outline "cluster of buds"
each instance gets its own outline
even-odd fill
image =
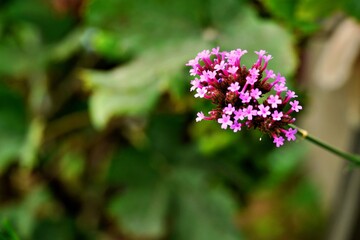
[[[285,138],[289,141],[296,139],[296,129],[289,128],[288,124],[294,123],[295,118],[290,115],[294,112],[299,112],[302,108],[297,100],[292,100],[298,96],[286,87],[286,79],[278,73],[277,75],[271,70],[267,69],[268,63],[272,56],[266,54],[265,50],[255,51],[258,56],[257,60],[249,70],[241,64],[241,57],[248,51],[239,49],[233,50],[229,52],[225,51],[220,51],[219,47],[211,50],[204,50],[186,64],[191,67],[190,71],[190,75],[196,77],[191,82],[191,87],[190,91],[195,91],[195,98],[204,98],[210,100],[216,107],[206,115],[202,112],[197,113],[196,121],[207,120],[215,120],[220,124],[222,129],[230,128],[235,132],[239,131],[244,127],[257,129],[273,138],[273,142],[279,147],[284,144]]]

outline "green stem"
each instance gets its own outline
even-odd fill
[[[358,155],[352,154],[345,152],[325,143],[318,139],[310,135],[309,135],[307,131],[296,126],[292,124],[289,124],[290,127],[295,128],[299,131],[296,133],[301,136],[307,140],[331,152],[336,155],[345,159],[357,165],[360,165],[360,156]]]

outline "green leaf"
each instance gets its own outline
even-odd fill
[[[73,222],[69,219],[63,218],[59,218],[61,219],[42,219],[37,221],[36,227],[35,227],[32,235],[32,239],[41,240],[73,240],[78,239],[75,234],[75,227]]]
[[[19,239],[9,223],[7,221],[3,221],[1,225],[0,226],[0,240],[19,240]]]
[[[4,218],[9,220],[13,225],[17,232],[19,236],[23,237],[28,239],[32,232],[36,224],[38,210],[43,209],[41,210],[46,211],[45,209],[50,206],[51,202],[51,198],[47,191],[43,187],[39,186],[32,190],[21,202],[10,205],[5,208],[1,209],[0,215],[0,219]]]
[[[35,72],[44,67],[44,59],[45,53],[41,47],[41,43],[40,34],[36,26],[26,23],[20,23],[9,26],[14,34],[9,34],[1,39],[0,37],[0,55],[2,56],[0,59],[0,75],[12,75],[16,77],[23,77]],[[15,64],[8,64],[10,63],[17,63]]]
[[[178,200],[178,207],[177,216],[175,220],[175,224],[174,235],[172,239],[181,240],[195,239],[198,240],[216,240],[220,239],[229,240],[237,240],[242,239],[235,226],[234,220],[236,209],[236,205],[234,200],[226,189],[218,185],[218,187],[210,186],[206,183],[206,173],[200,170],[190,169],[182,169],[178,168],[174,174],[174,180],[177,188]]]
[[[151,187],[143,188],[130,188],[123,194],[114,197],[111,201],[109,208],[110,215],[114,217],[118,225],[126,234],[139,238],[147,238],[160,239],[165,233],[165,218],[168,205],[169,195],[168,187],[164,183],[159,183]]]
[[[42,0],[31,0],[27,1],[12,1],[8,6],[3,13],[0,14],[4,16],[4,20],[9,24],[16,22],[26,22],[34,26],[38,29],[41,34],[42,39],[46,42],[52,42],[56,41],[65,35],[70,28],[74,25],[74,19],[68,16],[60,16],[59,14],[55,14],[54,8],[52,8],[51,4],[42,4]]]
[[[100,0],[92,0],[84,9],[85,20],[89,25],[99,27],[105,29],[113,29],[113,31],[121,33],[121,37],[119,41],[123,42],[125,47],[136,52],[141,52],[155,46],[160,46],[165,42],[171,41],[177,39],[183,39],[196,32],[200,32],[202,24],[208,20],[207,11],[204,11],[204,5],[201,0],[188,0],[168,2],[169,1],[141,1],[141,3],[130,1],[125,1],[109,0],[105,2]]]
[[[19,155],[21,146],[22,146],[25,136],[27,126],[25,109],[23,99],[14,92],[10,90],[6,85],[0,84],[0,129],[1,133],[0,138],[0,172],[13,160]]]
[[[293,21],[296,10],[296,7],[299,1],[300,0],[287,1],[289,0],[264,0],[263,2],[266,7],[270,10],[271,14],[275,15],[275,16],[288,21]]]
[[[239,48],[248,50],[248,54],[241,59],[242,63],[249,67],[253,64],[257,57],[254,52],[263,49],[273,56],[273,58],[269,63],[269,68],[286,76],[293,73],[297,65],[297,59],[295,50],[293,46],[293,39],[291,34],[274,22],[270,21],[266,21],[258,18],[253,10],[249,8],[245,8],[232,23],[224,27],[224,32],[220,37],[220,41],[225,49],[231,49]]]
[[[39,150],[41,146],[42,141],[45,127],[45,123],[43,119],[37,118],[33,118],[29,126],[26,138],[20,152],[21,164],[22,162],[23,166],[29,167],[33,167],[38,159],[37,156]]]
[[[134,148],[125,148],[120,151],[112,158],[108,173],[108,181],[110,185],[124,185],[132,187],[142,187],[146,185],[151,185],[158,180],[159,176],[156,164],[152,155],[153,153],[149,151],[144,151],[138,150]]]
[[[85,31],[82,29],[75,29],[74,31],[70,33],[63,39],[56,44],[50,49],[48,53],[48,57],[50,60],[57,61],[62,61],[66,60],[74,54],[80,49],[81,49],[81,40],[86,37],[83,36],[86,35]]]
[[[354,17],[358,20],[360,20],[360,1],[356,0],[344,0],[346,1],[341,1],[341,4],[344,11],[350,15]]]
[[[150,119],[147,132],[147,136],[149,139],[149,143],[152,150],[157,152],[163,155],[168,161],[174,160],[179,150],[180,152],[180,157],[183,152],[183,145],[182,141],[186,134],[185,118],[184,115],[176,114],[153,114]],[[183,158],[178,160],[183,161]]]
[[[198,138],[198,145],[201,152],[206,155],[210,155],[222,150],[228,149],[230,145],[237,141],[237,135],[232,132],[228,131],[222,131],[219,127],[215,122],[203,122],[200,124],[194,124],[192,133],[195,138]]]
[[[210,15],[211,21],[214,25],[215,27],[220,28],[224,24],[229,24],[238,14],[242,7],[244,7],[244,0],[224,0],[220,1],[216,0],[212,0],[207,4],[202,7],[209,10],[208,11]]]
[[[315,1],[309,0],[301,0],[298,5],[296,13],[296,19],[301,20],[309,22],[313,21],[317,21],[320,19],[330,15],[332,13],[340,6],[340,1],[332,0],[319,0]]]
[[[69,184],[73,184],[78,182],[80,177],[83,173],[85,168],[85,161],[84,156],[80,153],[73,151],[69,151],[64,154],[59,163],[59,169],[61,177]]]
[[[305,146],[301,143],[292,143],[294,144],[289,143],[288,145],[274,150],[266,157],[266,161],[268,161],[269,171],[269,176],[265,180],[265,185],[270,185],[268,186],[279,184],[286,180],[291,174],[293,174],[296,169],[300,167],[301,161],[307,152]]]
[[[93,90],[93,93],[90,100],[90,110],[91,118],[95,126],[99,128],[104,127],[110,118],[114,116],[125,115],[143,115],[148,113],[154,106],[161,94],[168,89],[171,77],[182,69],[187,61],[195,56],[206,44],[201,41],[192,40],[179,43],[173,43],[158,49],[152,49],[145,52],[129,64],[107,72],[84,70],[80,76],[84,81],[86,86]]]

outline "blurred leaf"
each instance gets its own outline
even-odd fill
[[[314,209],[312,210],[318,209],[317,213],[320,213],[320,209],[318,208],[317,204],[321,204],[318,202],[319,196],[317,196],[318,192],[316,190],[315,186],[309,182],[305,180],[305,181],[300,182],[299,185],[290,192],[289,193],[286,198],[288,204],[298,208],[305,208]]]
[[[19,240],[19,239],[14,231],[10,225],[7,221],[3,221],[1,225],[0,226],[0,240]]]
[[[336,10],[339,6],[340,1],[332,0],[319,0],[315,1],[309,0],[301,0],[298,5],[295,17],[299,20],[301,20],[309,22],[314,21],[318,21],[323,18],[329,15]]]
[[[89,39],[91,47],[94,51],[109,58],[115,59],[119,58],[124,54],[123,43],[121,38],[116,34],[114,32],[97,29],[88,29],[87,34],[89,35],[90,39]]]
[[[154,82],[154,84],[144,85],[142,89],[134,90],[127,89],[116,91],[109,89],[105,89],[97,90],[93,95],[90,100],[90,107],[91,119],[96,128],[103,128],[110,119],[115,116],[122,115],[146,115],[154,106],[158,98],[161,91],[160,83]]]
[[[171,2],[158,0],[152,1],[143,1],[139,2],[110,0],[105,2],[100,0],[92,0],[87,5],[85,9],[85,19],[90,26],[101,27],[105,29],[111,29],[121,33],[120,41],[128,48],[137,52],[141,52],[155,46],[160,46],[165,42],[172,41],[176,39],[182,39],[187,37],[195,32],[199,33],[202,22],[208,21],[207,12],[203,10],[204,4],[199,0],[195,1],[191,0],[175,1]]]
[[[285,0],[263,0],[263,2],[268,9],[270,10],[271,14],[275,15],[275,16],[288,21],[293,21],[296,10],[296,7],[301,0],[295,0],[291,1]]]
[[[47,219],[39,220],[34,230],[32,235],[32,239],[41,240],[73,240],[77,239],[75,236],[75,230],[72,222],[68,219],[62,219]]]
[[[111,215],[114,216],[119,226],[125,233],[135,237],[152,238],[158,239],[163,236],[166,230],[165,227],[165,218],[168,205],[169,195],[168,187],[164,183],[159,183],[151,187],[143,188],[130,188],[126,190],[124,194],[114,197],[111,201],[109,209]]]
[[[82,28],[78,28],[73,31],[73,32],[69,33],[66,37],[57,43],[53,45],[49,51],[49,59],[56,61],[63,61],[67,59],[77,51],[81,48],[81,41],[85,34],[83,29]]]
[[[67,32],[72,26],[75,20],[68,16],[55,13],[50,4],[45,3],[40,0],[33,0],[23,1],[15,0],[5,8],[2,13],[5,21],[8,21],[8,23],[19,22],[26,22],[36,27],[41,34],[43,42],[52,42],[56,41],[66,34]]]
[[[42,140],[45,126],[45,123],[43,119],[35,118],[33,118],[29,126],[28,132],[24,144],[21,149],[21,155],[20,155],[23,166],[29,167],[33,167],[36,162],[37,158],[38,151],[41,145]]]
[[[358,20],[360,20],[360,1],[356,0],[345,0],[340,2],[345,12],[354,17]]]
[[[306,34],[311,33],[320,28],[321,21],[329,17],[333,14],[340,10],[344,11],[348,14],[360,20],[360,2],[356,0],[346,0],[334,1],[320,0],[316,1],[312,0],[296,0],[292,1],[280,0],[263,0],[263,2],[266,7],[270,12],[273,15],[284,21],[284,23],[288,25],[293,28],[302,30]]]
[[[116,21],[117,17],[119,17],[119,11],[124,3],[124,1],[113,0],[109,0],[105,3],[104,1],[98,0],[89,0],[86,6],[84,14],[85,18],[90,25],[100,25],[108,23],[112,23]]]
[[[274,22],[270,21],[266,21],[258,18],[253,10],[249,8],[244,8],[235,20],[231,23],[224,27],[225,31],[220,37],[220,41],[222,44],[222,48],[231,49],[239,48],[248,50],[248,54],[241,59],[242,63],[249,67],[254,63],[258,56],[253,52],[263,49],[273,56],[273,60],[269,62],[268,68],[287,76],[293,73],[297,64],[297,60],[295,50],[293,47],[293,39],[289,32],[282,28]]]
[[[64,180],[71,184],[72,183],[77,183],[79,179],[84,170],[85,166],[85,161],[83,156],[79,153],[72,151],[70,151],[65,153],[63,157],[61,159],[59,169],[61,175]]]
[[[296,169],[300,167],[300,164],[306,153],[307,152],[305,146],[301,143],[289,143],[288,145],[281,148],[278,148],[274,150],[267,156],[266,161],[268,161],[270,173],[269,172],[269,177],[265,179],[265,184],[268,185],[278,184],[285,180],[293,174]]]
[[[150,184],[151,186],[159,178],[158,173],[154,159],[151,152],[145,151],[137,150],[133,148],[127,148],[120,151],[115,155],[111,161],[108,174],[108,180],[111,185],[123,185],[134,186],[138,187]]]
[[[145,52],[134,61],[129,64],[108,72],[103,72],[87,70],[82,72],[81,77],[89,88],[94,90],[90,100],[90,111],[92,120],[95,126],[100,128],[104,126],[111,117],[125,114],[130,115],[143,115],[148,113],[154,106],[157,100],[160,96],[169,86],[170,77],[178,72],[184,65],[187,61],[195,55],[196,51],[200,51],[206,44],[201,41],[191,40],[193,41],[185,41],[181,43],[173,43],[160,49],[153,49]]]
[[[306,34],[312,33],[320,27],[321,20],[335,12],[341,6],[341,2],[345,1],[327,0],[320,0],[316,1],[310,0],[296,0],[292,1],[280,0],[263,0],[264,4],[270,12],[270,13],[284,22],[288,26],[294,29],[299,30]]]
[[[28,74],[35,72],[44,67],[45,59],[45,53],[41,47],[40,33],[35,26],[27,23],[19,23],[12,26],[12,33],[0,40],[0,55],[2,56],[0,59],[0,75],[12,75],[16,77],[23,77]]]
[[[301,220],[304,224],[298,224],[297,228],[299,232],[306,236],[306,232],[309,236],[309,232],[318,239],[321,238],[321,234],[319,234],[319,229],[324,229],[324,216],[323,207],[321,202],[319,194],[321,194],[315,185],[311,182],[306,179],[302,179],[302,181],[297,184],[297,186],[291,189],[285,194],[284,199],[286,201],[284,204],[287,209],[291,209],[291,213],[296,219]],[[317,236],[313,233],[318,233],[318,238]]]
[[[234,18],[234,17],[238,15],[244,5],[245,0],[224,0],[220,1],[216,0],[211,0],[208,4],[204,4],[202,7],[206,10],[207,8],[210,15],[211,21],[217,29],[218,28],[222,29],[221,28],[225,24],[229,24]],[[201,0],[199,1],[202,2]]]
[[[5,218],[9,220],[13,225],[20,237],[27,238],[30,236],[36,224],[37,213],[40,209],[44,209],[45,206],[49,203],[50,197],[48,193],[45,189],[40,186],[36,187],[38,188],[32,190],[20,203],[11,205],[4,209],[0,213],[0,219]]]
[[[208,186],[205,180],[206,174],[200,170],[190,169],[182,169],[178,168],[174,174],[175,183],[177,187],[178,204],[177,216],[175,222],[174,235],[172,239],[183,240],[195,239],[198,240],[216,240],[220,239],[229,240],[237,240],[242,239],[235,227],[235,219],[236,205],[230,194],[223,187],[212,187]]]
[[[177,114],[153,114],[150,119],[147,134],[151,150],[160,154],[164,155],[170,163],[176,156],[178,151],[182,152],[178,155],[182,156],[183,152],[182,146],[183,144],[182,142],[185,137],[186,139],[186,130],[184,124],[186,120],[183,115]],[[184,161],[181,158],[180,161]]]
[[[20,152],[19,150],[23,143],[25,136],[27,124],[26,119],[26,114],[23,99],[14,92],[4,85],[0,84],[0,147],[0,173],[5,168],[10,161],[17,157]]]
[[[196,123],[194,122],[191,133],[195,139],[197,138],[199,148],[201,152],[206,155],[210,155],[222,150],[226,149],[237,140],[237,135],[232,132],[223,130],[219,128],[219,126],[216,122],[212,121],[209,122],[205,121],[204,122]]]

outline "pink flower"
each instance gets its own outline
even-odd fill
[[[197,89],[197,88],[201,88],[200,80],[197,78],[195,78],[195,79],[191,81],[192,88],[191,86],[190,91],[193,91]]]
[[[263,58],[265,62],[265,63],[269,62],[270,59],[271,61],[272,57],[271,55],[265,55],[267,56],[263,56]]]
[[[220,47],[216,47],[218,48],[213,48],[211,52],[211,54],[213,54],[215,55],[219,54]]]
[[[258,88],[253,88],[255,89],[251,89],[250,92],[250,96],[254,98],[255,99],[259,99],[262,93]]]
[[[207,82],[209,77],[207,72],[205,71],[204,70],[200,76],[200,82]]]
[[[288,89],[285,85],[285,83],[277,83],[279,84],[275,84],[274,90],[279,93],[282,92],[286,91]]]
[[[226,63],[223,61],[219,62],[221,63],[215,65],[214,69],[217,71],[224,70],[226,66]]]
[[[188,66],[192,66],[193,67],[197,65],[199,60],[198,56],[197,58],[196,56],[195,59],[193,59],[189,60],[187,64],[185,65]]]
[[[259,74],[259,69],[253,68],[252,67],[249,71],[249,73],[251,76],[256,78]]]
[[[292,141],[290,140],[295,141],[296,139],[296,138],[295,134],[297,133],[297,129],[294,129],[290,128],[285,132],[285,136],[286,136],[288,141]]]
[[[205,94],[207,93],[207,89],[204,87],[202,88],[198,88],[195,90],[198,92],[194,95],[197,99],[198,97],[200,98],[204,98]]]
[[[242,56],[248,51],[239,49],[233,50],[229,52],[223,51],[218,47],[211,50],[206,50],[202,51],[193,59],[185,64],[190,67],[190,75],[195,76],[191,83],[190,91],[196,91],[194,97],[207,99],[215,105],[213,109],[209,111],[210,116],[206,116],[201,112],[197,113],[196,121],[209,120],[217,120],[223,130],[229,127],[235,132],[241,131],[242,127],[252,128],[257,129],[273,138],[275,144],[278,148],[284,144],[285,138],[289,141],[295,140],[296,129],[289,128],[288,125],[294,123],[295,119],[291,114],[293,111],[298,112],[303,108],[297,100],[292,101],[290,100],[298,96],[286,87],[286,80],[280,73],[275,75],[273,70],[267,69],[268,63],[272,58],[272,55],[267,55],[265,50],[256,51],[258,58],[250,69],[240,63]]]
[[[234,82],[236,83],[231,83],[229,87],[228,86],[228,90],[230,90],[232,92],[236,92],[240,90],[240,87],[238,82]]]
[[[235,75],[237,71],[239,68],[236,66],[233,66],[229,67],[227,71],[232,74]]]
[[[234,123],[230,120],[230,116],[229,116],[225,114],[224,114],[221,116],[223,117],[218,119],[218,123],[222,124],[221,125],[222,130],[223,129],[227,129],[227,127],[232,125]]]
[[[256,116],[257,115],[257,111],[253,109],[253,107],[254,106],[250,105],[248,107],[243,109],[243,114],[249,119],[247,120],[252,120],[253,116]]]
[[[194,69],[189,70],[190,75],[193,76],[197,75],[198,73],[198,69],[196,68],[192,68]]]
[[[262,58],[266,53],[266,51],[265,50],[261,50],[259,51],[255,51],[255,53],[259,56],[257,57]]]
[[[270,95],[267,100],[268,103],[271,104],[272,109],[273,108],[277,108],[278,104],[281,104],[282,103],[281,98],[280,100],[278,95],[273,96],[275,95]]]
[[[284,143],[284,139],[281,135],[280,137],[275,136],[273,142],[274,143],[276,144],[276,147],[279,147],[283,145]]]
[[[205,59],[209,59],[210,57],[210,51],[208,50],[204,50],[198,54],[197,57],[203,60]]]
[[[214,71],[207,71],[208,79],[215,79],[216,77],[216,72]]]
[[[281,76],[281,75],[279,72],[278,75],[276,77],[275,82],[278,83],[276,82],[283,83],[285,84],[286,80],[285,77]]]
[[[235,132],[237,132],[241,130],[241,124],[239,122],[235,121],[231,126],[230,128]]]
[[[205,117],[203,113],[204,112],[198,112],[197,115],[196,122],[202,121]]]
[[[291,107],[291,111],[292,110],[296,112],[299,112],[302,108],[303,107],[299,105],[299,101],[295,100],[292,102],[290,102]]]
[[[265,107],[262,103],[260,106],[259,104],[259,112],[258,110],[257,115],[262,116],[264,118],[265,118],[272,113],[269,111],[270,107],[268,106]]]
[[[286,97],[291,98],[293,98],[298,97],[294,91],[288,90],[286,94]]]
[[[251,99],[250,94],[247,92],[243,93],[240,93],[240,94],[239,98],[241,99],[243,103],[249,103]]]
[[[283,113],[282,112],[278,112],[276,109],[272,115],[273,120],[278,121],[280,121],[283,116]]]
[[[275,72],[274,74],[273,70],[265,70],[266,76],[266,78],[271,79],[269,78],[274,79],[276,77]]]
[[[231,106],[233,105],[229,103],[228,106],[223,109],[223,112],[228,115],[230,115],[235,111],[235,107]]]
[[[249,76],[247,76],[246,79],[248,84],[253,85],[254,85],[254,84],[257,80],[257,78],[255,76],[251,75]]]
[[[242,109],[237,109],[239,110],[235,110],[234,113],[235,116],[234,117],[235,120],[244,120],[245,115]]]

